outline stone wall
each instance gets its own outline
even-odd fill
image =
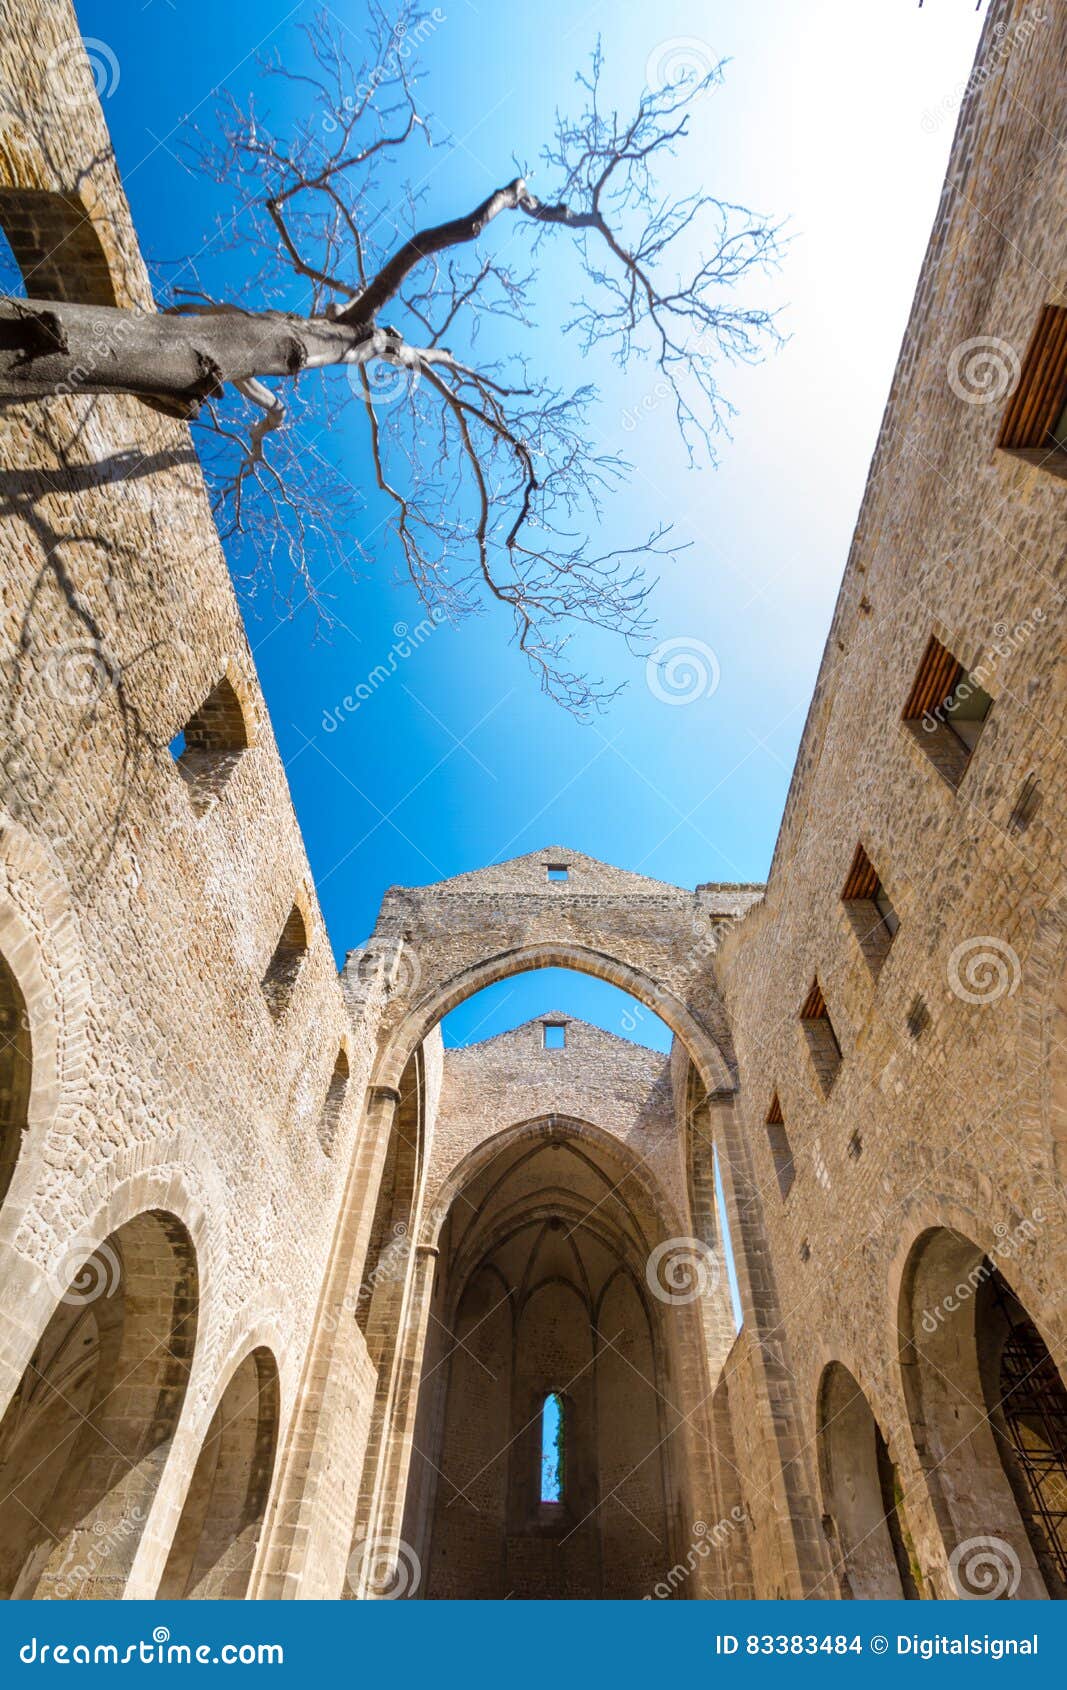
[[[741,1076],[738,1110],[757,1157],[760,1210],[773,1261],[805,1463],[815,1473],[820,1379],[829,1362],[843,1362],[866,1396],[901,1473],[905,1510],[928,1586],[948,1595],[945,1557],[966,1530],[943,1514],[924,1432],[909,1416],[902,1364],[902,1285],[910,1250],[926,1228],[952,1228],[998,1258],[1003,1272],[1064,1370],[1064,1210],[1062,1010],[1056,1019],[1066,954],[1061,849],[1064,830],[1063,480],[997,447],[1013,359],[1022,362],[1042,306],[1066,300],[1067,193],[1053,137],[1061,128],[1067,13],[1021,3],[993,8],[983,50],[989,70],[968,95],[804,736],[764,901],[725,937],[718,967]],[[949,785],[901,714],[931,635],[982,677],[994,704],[959,787]],[[861,842],[900,921],[884,959],[867,955],[841,894]],[[817,975],[843,1061],[828,1096],[820,1082],[798,1014]],[[957,392],[973,340],[1004,376],[984,404]],[[775,1095],[795,1162],[795,1184],[782,1200],[766,1122]],[[1012,1540],[1025,1568],[1027,1553],[979,1467],[969,1476],[991,1499],[970,1526]],[[757,1520],[767,1496],[757,1449],[745,1457],[747,1498]],[[1037,780],[1041,807],[1022,828],[1013,814],[1028,777]],[[761,1557],[756,1527],[756,1588],[775,1589],[774,1551]],[[741,1449],[752,1423],[734,1415]]]
[[[6,411],[0,419],[0,474],[4,503],[2,728],[4,748],[0,867],[0,945],[25,999],[34,1061],[28,1126],[0,1221],[4,1260],[0,1370],[6,1402],[80,1259],[145,1207],[181,1220],[194,1244],[200,1283],[198,1338],[173,1452],[143,1533],[122,1543],[127,1562],[141,1541],[129,1593],[153,1595],[200,1443],[230,1373],[254,1345],[269,1346],[280,1370],[280,1440],[285,1441],[374,1049],[375,994],[354,1029],[344,1002],[273,736],[186,428],[138,402],[71,397]],[[73,50],[78,31],[66,3],[0,8],[0,161],[5,175],[0,220],[6,222],[23,189],[82,198],[120,299],[151,299],[97,104]],[[201,807],[168,747],[225,675],[236,693],[248,739],[216,799]],[[294,902],[302,909],[308,945],[283,1010],[273,1013],[260,986]],[[350,1079],[328,1158],[317,1129],[340,1046],[346,1045]]]

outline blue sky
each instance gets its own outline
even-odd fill
[[[613,532],[636,534],[663,520],[690,546],[660,573],[652,604],[659,636],[712,650],[720,679],[715,692],[684,705],[664,702],[647,683],[645,662],[603,635],[580,642],[594,670],[627,689],[601,718],[579,724],[541,695],[495,614],[436,629],[356,711],[342,704],[423,614],[368,500],[366,526],[375,563],[363,581],[351,583],[326,554],[315,565],[337,590],[335,631],[318,640],[310,613],[278,621],[263,598],[245,605],[247,626],[337,959],[368,936],[387,885],[422,884],[557,842],[682,886],[765,876],[886,393],[937,200],[958,104],[982,22],[970,0],[811,0],[742,7],[721,0],[501,3],[448,0],[424,51],[423,93],[442,139],[430,162],[429,208],[455,213],[513,174],[513,157],[535,157],[557,107],[573,106],[573,72],[602,35],[610,90],[622,106],[664,43],[693,40],[730,61],[725,86],[702,103],[671,187],[706,186],[788,223],[791,240],[782,270],[748,290],[755,301],[779,307],[787,344],[758,367],[724,369],[723,386],[739,412],[717,469],[688,470],[644,364],[625,374],[591,358],[579,375],[598,384],[597,437],[629,455],[635,474],[610,507]],[[210,127],[213,88],[226,85],[242,98],[257,85],[256,49],[298,53],[297,26],[313,8],[283,0],[162,0],[116,9],[112,0],[80,0],[82,34],[106,42],[118,66],[103,103],[144,250],[154,264],[199,251],[214,285],[241,286],[242,262],[213,233],[228,194],[189,172],[180,148],[187,113]],[[556,975],[515,979],[449,1017],[449,1038],[485,1037],[550,1007],[584,1015],[618,1033],[625,1006],[601,983]],[[560,315],[550,278],[539,294],[539,324],[526,350],[550,369],[560,368]],[[328,442],[357,490],[368,486],[368,465],[356,434]],[[662,1046],[665,1034],[644,1011],[631,1036]],[[358,33],[362,7],[336,0],[335,17]]]

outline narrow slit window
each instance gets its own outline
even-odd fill
[[[1042,309],[1023,363],[1018,383],[1006,407],[997,441],[998,447],[1061,476],[1067,475],[1067,307],[1047,303]]]
[[[563,1050],[566,1045],[566,1025],[562,1023],[543,1023],[543,1048],[547,1050]]]
[[[562,1504],[564,1489],[564,1464],[565,1412],[562,1398],[556,1393],[550,1393],[543,1401],[541,1420],[540,1503],[550,1505]]]
[[[857,847],[841,896],[846,912],[864,956],[873,975],[879,972],[899,928],[899,918],[861,842]]]
[[[821,987],[816,977],[800,1012],[800,1018],[817,1078],[824,1093],[828,1093],[832,1087],[842,1064],[841,1048],[828,1013]]]
[[[953,787],[958,786],[969,763],[994,700],[950,651],[935,637],[931,636],[902,713],[902,721],[943,778]]]
[[[782,1199],[787,1197],[795,1178],[795,1164],[784,1122],[782,1109],[777,1092],[773,1096],[766,1118],[766,1125],[769,1143]]]

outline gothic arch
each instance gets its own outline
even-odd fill
[[[250,1347],[226,1376],[188,1484],[184,1502],[157,1594],[160,1599],[239,1599],[246,1595],[259,1542],[274,1470],[280,1419],[280,1392],[278,1366],[272,1349],[261,1344]]]
[[[150,1208],[108,1233],[90,1252],[79,1242],[50,1270],[53,1305],[0,1425],[0,1544],[0,1593],[6,1596],[121,1597],[170,1451],[185,1399],[198,1327],[198,1277],[195,1251],[188,1231],[174,1213]]]
[[[903,1511],[903,1498],[885,1436],[857,1379],[840,1361],[833,1361],[822,1371],[817,1398],[818,1465],[824,1503],[824,1524],[831,1542],[837,1595],[860,1599],[897,1599],[918,1596],[915,1560]]]
[[[1036,1223],[1023,1221],[1009,1239],[993,1235],[984,1246],[946,1225],[929,1227],[914,1240],[901,1275],[898,1308],[901,1373],[914,1444],[949,1565],[938,1594],[951,1597],[993,1593],[1020,1598],[1067,1594],[1067,1529],[1062,1519],[1049,1525],[1024,1452],[1013,1446],[1005,1357],[1014,1343],[1025,1353],[1017,1374],[1055,1396],[1052,1441],[1042,1432],[1042,1451],[1056,1493],[1067,1491],[1067,1455],[1061,1427],[1067,1420],[1062,1345],[1039,1328],[1039,1300],[1025,1293],[1017,1260],[1020,1230]]]
[[[425,1216],[419,1246],[436,1257],[435,1315],[426,1354],[403,1537],[419,1545],[430,1596],[567,1594],[609,1598],[641,1595],[673,1563],[674,1497],[689,1481],[682,1414],[672,1408],[681,1382],[671,1374],[673,1348],[701,1343],[700,1320],[691,1300],[658,1296],[648,1266],[656,1244],[679,1237],[679,1220],[633,1151],[612,1132],[568,1116],[548,1115],[517,1123],[470,1150],[443,1180]],[[560,1503],[544,1503],[537,1484],[540,1438],[539,1406],[554,1392],[566,1402],[567,1480]],[[457,1550],[474,1544],[475,1566]],[[635,1509],[646,1526],[634,1532]]]
[[[647,970],[613,952],[573,942],[528,943],[490,956],[434,982],[414,1006],[405,1011],[383,1044],[372,1083],[378,1087],[395,1088],[410,1056],[442,1018],[464,1000],[487,987],[520,973],[549,968],[564,968],[599,978],[631,995],[661,1018],[686,1047],[708,1092],[732,1092],[736,1083],[724,1049],[724,1033],[713,1034],[700,1016],[683,998],[661,985]]]

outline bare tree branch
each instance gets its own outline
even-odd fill
[[[611,695],[569,663],[567,643],[577,624],[616,631],[633,647],[649,633],[647,559],[674,553],[668,526],[606,550],[589,540],[608,518],[607,499],[630,469],[620,453],[596,448],[589,421],[597,396],[588,383],[566,392],[545,372],[532,319],[556,242],[577,252],[585,283],[561,325],[585,354],[604,350],[621,368],[645,358],[664,387],[689,454],[715,459],[715,436],[727,430],[732,407],[718,385],[723,362],[753,360],[778,338],[771,313],[736,299],[735,288],[777,261],[781,232],[763,218],[699,189],[673,198],[663,188],[688,137],[693,104],[722,80],[722,67],[641,92],[628,119],[602,107],[600,46],[578,80],[580,113],[559,119],[539,161],[545,187],[535,194],[528,168],[508,177],[472,207],[440,222],[424,220],[420,172],[398,179],[413,148],[433,142],[416,94],[415,63],[442,17],[405,6],[394,18],[373,6],[364,60],[357,66],[329,13],[305,28],[302,62],[267,61],[264,76],[305,93],[303,117],[276,134],[266,108],[225,95],[210,129],[189,139],[194,164],[236,196],[236,215],[220,242],[242,265],[241,301],[214,295],[185,264],[168,309],[154,315],[48,301],[0,300],[0,400],[73,392],[138,394],[196,422],[221,529],[237,574],[265,575],[286,605],[322,596],[316,568],[322,551],[360,572],[369,562],[354,538],[359,505],[380,505],[391,526],[404,572],[428,607],[450,617],[497,605],[545,690],[581,715]]]

